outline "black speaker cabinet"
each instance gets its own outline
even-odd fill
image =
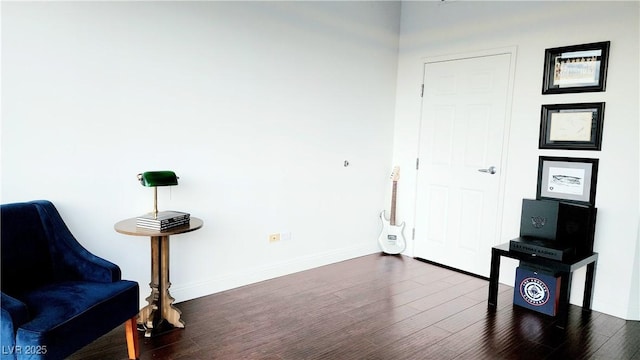
[[[562,244],[574,248],[577,255],[590,254],[593,250],[593,244],[597,209],[593,206],[549,200],[541,200],[523,199],[520,233],[520,238],[529,238]]]

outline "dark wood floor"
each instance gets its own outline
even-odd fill
[[[187,326],[148,340],[140,335],[141,359],[383,359],[387,360],[414,359],[640,359],[640,322],[626,321],[594,311],[584,315],[579,307],[571,305],[567,331],[554,327],[554,318],[512,305],[513,287],[501,285],[497,313],[487,313],[488,281],[465,275],[406,257],[374,254],[176,304]],[[126,359],[125,329],[121,326],[73,355],[70,359]]]

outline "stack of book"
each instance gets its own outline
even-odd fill
[[[155,217],[153,213],[147,214],[137,217],[136,222],[137,227],[160,231],[164,231],[176,227],[184,226],[189,224],[191,214],[177,211],[160,211]]]

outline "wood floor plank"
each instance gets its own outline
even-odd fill
[[[362,358],[373,360],[385,360],[389,359],[400,360],[419,359],[423,356],[422,352],[439,341],[449,336],[449,332],[438,328],[429,326],[391,342],[386,345],[377,346]]]
[[[627,359],[631,360],[640,358],[640,322],[634,321],[625,321],[623,326],[611,336],[611,338],[593,354],[593,358],[602,359],[609,357],[619,359]]]
[[[426,310],[432,308],[456,298],[481,288],[486,288],[487,282],[479,279],[467,276],[465,281],[450,285],[421,298],[409,303],[414,307],[421,310]]]
[[[141,359],[183,360],[238,359],[277,360],[446,359],[617,359],[640,360],[640,322],[626,321],[594,311],[584,313],[579,306],[570,305],[567,330],[557,329],[555,318],[513,305],[513,287],[500,283],[496,313],[487,311],[488,281],[407,257],[373,254],[174,304],[181,310],[186,326],[148,339],[139,333]],[[70,357],[69,360],[118,360],[127,358],[124,327],[118,327]]]

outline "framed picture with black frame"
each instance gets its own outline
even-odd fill
[[[542,94],[572,93],[579,92],[598,92],[605,91],[610,43],[609,41],[546,49],[545,55],[543,85]]]
[[[601,150],[605,102],[598,103],[586,103],[542,105],[539,140],[539,149],[547,149],[586,150]]]
[[[558,157],[540,156],[539,161],[537,190],[536,199],[547,199],[563,201],[595,206],[596,191],[598,167],[598,159],[588,158],[580,158]]]

